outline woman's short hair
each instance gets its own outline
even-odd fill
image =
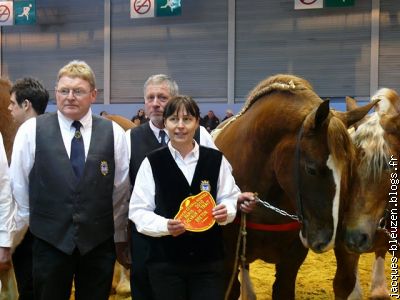
[[[177,95],[170,100],[165,107],[163,115],[164,119],[168,119],[167,118],[183,109],[185,109],[187,113],[193,116],[197,119],[200,119],[200,111],[198,106],[194,99],[192,97],[184,95]]]

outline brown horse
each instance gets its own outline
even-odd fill
[[[11,82],[6,79],[0,78],[0,131],[3,137],[3,140],[9,162],[10,162],[13,143],[17,128],[17,124],[14,121],[10,111],[8,109],[10,102],[10,96]]]
[[[244,107],[240,113],[221,126],[215,133],[215,143],[232,164],[234,177],[242,190],[258,192],[260,198],[267,201],[275,207],[299,217],[302,229],[289,221],[288,217],[260,205],[248,216],[247,239],[247,263],[257,259],[276,264],[276,278],[273,288],[273,299],[295,299],[295,282],[298,270],[307,255],[308,248],[319,253],[333,248],[342,211],[341,199],[347,199],[352,190],[354,165],[356,161],[355,148],[350,139],[346,126],[359,121],[374,104],[346,113],[332,113],[329,108],[329,103],[320,99],[306,80],[292,75],[277,75],[268,78],[257,85],[250,94]],[[228,269],[232,271],[238,225],[232,224],[224,228],[228,259]],[[239,283],[235,279],[230,299],[237,299],[239,295]],[[264,227],[273,231],[263,231]]]
[[[352,139],[358,150],[360,158],[360,162],[358,166],[359,180],[359,189],[345,213],[344,222],[345,234],[344,239],[346,248],[355,253],[374,252],[376,259],[374,264],[371,289],[371,299],[390,299],[385,279],[384,266],[385,255],[388,250],[392,257],[398,257],[399,243],[397,217],[397,203],[400,202],[398,192],[400,173],[399,161],[400,157],[400,96],[393,90],[385,88],[378,91],[372,99],[380,99],[376,111],[363,122],[359,124],[356,129],[351,135]],[[357,265],[353,268],[349,266],[346,272],[349,276],[347,282],[355,282],[355,277]],[[348,98],[348,105],[354,107],[354,100]],[[392,289],[391,293],[400,294],[397,286],[397,291]],[[357,255],[352,257],[358,259]]]
[[[6,79],[0,78],[0,131],[2,135],[5,149],[7,154],[8,160],[10,162],[11,155],[13,142],[16,132],[17,126],[13,119],[8,107],[10,103],[10,96],[11,82]],[[2,284],[2,288],[0,292],[0,300],[13,299],[17,299],[17,295],[16,284],[13,269],[8,270],[0,270],[0,280]]]

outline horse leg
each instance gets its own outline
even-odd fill
[[[335,297],[336,300],[357,299],[362,299],[361,290],[358,277],[358,268],[359,254],[351,253],[347,252],[341,245],[335,247],[334,251],[337,263],[337,267],[333,285]]]
[[[386,249],[382,250],[375,251],[375,261],[373,267],[371,282],[371,294],[370,299],[378,300],[379,299],[390,299],[385,276],[385,259]]]
[[[17,288],[14,271],[12,267],[11,269],[5,271],[1,271],[0,274],[0,286],[1,284],[0,293],[0,300],[14,300],[18,299],[18,293]]]
[[[249,265],[246,265],[246,267],[240,267],[240,276],[239,274],[240,281],[240,285],[241,289],[240,296],[239,300],[255,300],[257,299],[250,276],[249,269]]]
[[[303,246],[300,239],[296,239],[288,251],[284,253],[279,263],[275,265],[276,272],[275,277],[275,281],[273,285],[273,289],[272,298],[275,300],[286,300],[295,299],[295,284],[298,271],[300,267],[304,261],[308,253],[308,249]]]
[[[125,296],[129,296],[131,294],[130,283],[130,277],[129,270],[125,269],[121,264],[120,267],[120,278],[118,283],[116,287],[116,291],[117,295],[127,297]]]

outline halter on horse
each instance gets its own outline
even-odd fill
[[[292,75],[277,75],[268,78],[260,83],[250,94],[244,107],[238,115],[230,119],[216,132],[215,143],[231,163],[236,181],[242,190],[255,191],[274,206],[291,214],[295,214],[301,217],[300,241],[298,228],[288,231],[268,232],[249,228],[247,236],[247,256],[249,263],[259,258],[267,262],[276,264],[276,280],[274,284],[273,299],[294,299],[295,280],[298,270],[305,258],[308,250],[304,246],[320,253],[333,248],[340,218],[342,213],[341,200],[350,193],[354,175],[355,151],[344,124],[350,125],[362,118],[374,104],[346,113],[330,113],[328,102],[320,100],[306,80]],[[288,218],[268,209],[258,206],[248,217],[248,223],[281,225],[288,223]],[[228,261],[232,265],[237,224],[225,227],[225,238],[228,250]],[[230,299],[237,299],[239,292],[237,281]],[[230,265],[227,270],[232,270]]]

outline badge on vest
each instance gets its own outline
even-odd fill
[[[200,190],[203,191],[211,192],[211,188],[210,183],[208,180],[202,180],[200,184]]]
[[[101,161],[100,166],[100,170],[102,175],[105,176],[108,174],[109,170],[107,161]]]

